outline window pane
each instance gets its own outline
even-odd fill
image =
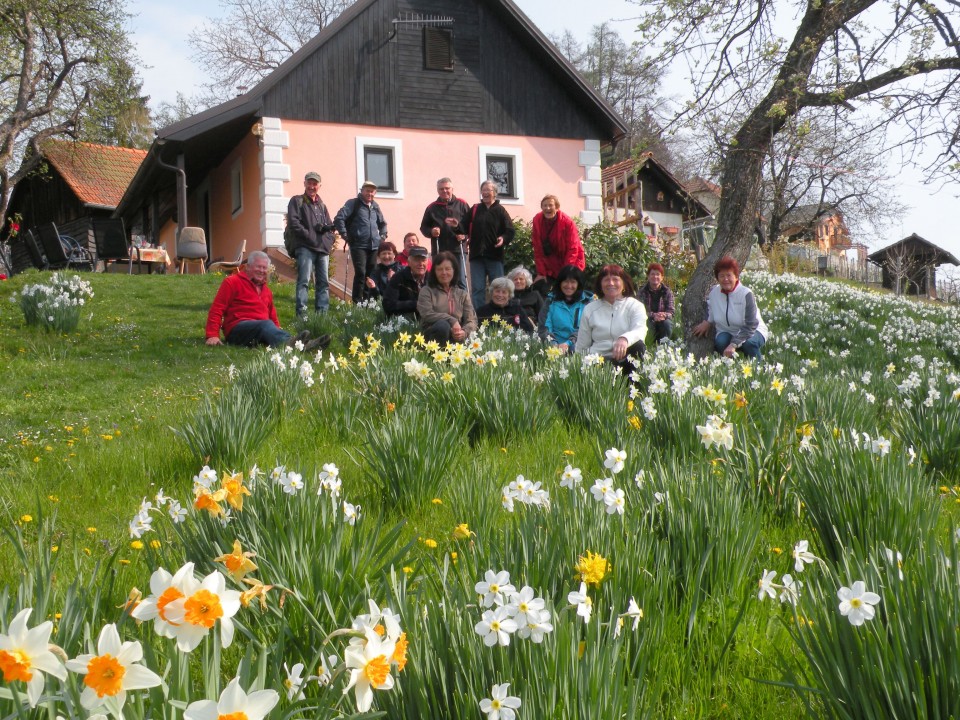
[[[392,149],[378,148],[364,148],[365,178],[377,184],[378,188],[390,191],[394,190],[393,153]]]
[[[487,156],[486,160],[487,168],[487,177],[498,185],[498,195],[509,198],[517,198],[514,180],[514,158],[507,156]]]
[[[236,166],[231,173],[231,188],[232,212],[235,213],[239,211],[242,207],[242,181],[241,170],[239,166]]]

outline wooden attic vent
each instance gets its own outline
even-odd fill
[[[424,67],[428,70],[441,70],[452,71],[454,67],[453,40],[453,31],[447,28],[431,27],[423,27]]]

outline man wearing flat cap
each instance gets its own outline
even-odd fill
[[[329,305],[329,255],[335,245],[334,226],[327,208],[318,194],[322,179],[318,173],[311,171],[306,174],[304,180],[304,193],[291,198],[288,207],[287,220],[294,238],[294,257],[297,266],[296,313],[298,317],[306,316],[309,294],[309,282],[315,270],[315,298],[314,309],[318,314],[327,312]]]

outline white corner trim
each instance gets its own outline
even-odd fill
[[[501,205],[524,205],[523,159],[522,150],[517,147],[487,146],[478,146],[478,173],[477,196],[479,196],[479,186],[487,180],[486,159],[488,155],[503,156],[511,156],[514,161],[515,182],[517,198],[506,198],[498,196]]]
[[[287,205],[284,187],[290,180],[290,166],[283,162],[283,150],[289,147],[289,134],[281,131],[281,120],[277,118],[264,118],[260,119],[264,128],[270,130],[264,133],[260,146],[259,158],[260,164],[260,224],[261,240],[263,248],[282,246],[285,210]]]
[[[584,209],[579,213],[584,222],[594,223],[602,219],[602,185],[599,181],[601,168],[600,164],[599,141],[587,139],[584,143],[584,150],[578,153],[578,164],[584,168],[584,179],[578,183],[578,191],[580,196],[584,198]]]
[[[364,156],[364,147],[373,147],[388,148],[393,150],[395,191],[389,191],[381,189],[376,190],[378,198],[404,199],[403,150],[402,141],[398,139],[388,138],[356,136],[356,186],[359,192],[360,184],[365,181]]]

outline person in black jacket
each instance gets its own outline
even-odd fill
[[[491,301],[477,309],[476,313],[478,323],[485,320],[492,321],[495,317],[514,329],[519,329],[532,334],[536,330],[534,325],[518,302],[513,298],[514,288],[513,282],[504,276],[491,281]]]
[[[287,220],[294,236],[294,257],[297,267],[297,278],[295,306],[297,317],[306,315],[309,292],[309,282],[315,269],[315,313],[326,313],[329,306],[329,286],[328,282],[329,256],[336,242],[333,234],[334,226],[327,209],[318,193],[321,182],[320,174],[310,171],[304,177],[304,193],[291,198],[288,207]]]
[[[541,310],[544,304],[544,298],[533,286],[533,276],[523,265],[519,265],[508,273],[507,277],[513,282],[515,287],[514,296],[534,324],[538,323]]]
[[[337,214],[334,221],[337,230],[349,245],[354,272],[352,291],[353,302],[358,303],[363,301],[368,295],[367,277],[372,274],[377,261],[377,251],[382,241],[387,239],[387,225],[379,206],[374,199],[378,187],[373,182],[365,181],[362,185],[358,196],[347,201]]]
[[[480,186],[481,202],[473,206],[469,222],[469,247],[472,299],[474,306],[478,308],[484,304],[486,297],[486,283],[504,276],[503,260],[505,248],[512,241],[515,231],[511,218],[497,199],[497,186],[492,180],[486,180]]]
[[[395,273],[387,284],[383,294],[383,307],[387,316],[402,315],[412,320],[418,320],[417,303],[420,292],[426,282],[429,254],[426,248],[419,246],[414,246],[408,252],[408,265]]]
[[[391,241],[384,241],[378,249],[377,257],[378,261],[373,272],[367,279],[368,294],[372,297],[382,297],[389,281],[402,267],[396,259],[396,248]]]
[[[420,229],[423,236],[431,240],[431,251],[434,258],[442,251],[450,252],[457,258],[460,268],[456,284],[462,288],[466,289],[465,270],[465,256],[464,244],[467,239],[471,209],[467,203],[454,196],[451,178],[445,177],[437,181],[438,198],[427,207],[424,213]]]

